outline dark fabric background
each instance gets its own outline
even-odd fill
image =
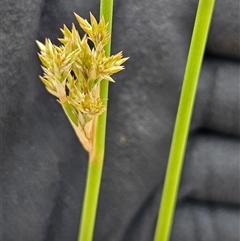
[[[43,41],[46,36],[56,43],[61,34],[59,29],[65,22],[69,27],[74,20],[73,11],[88,19],[90,10],[98,17],[99,1],[85,0],[1,0],[1,122],[1,163],[2,241],[76,241],[87,167],[87,155],[79,143],[68,121],[54,97],[47,93],[38,76],[42,73],[37,55],[36,39]],[[116,84],[110,84],[105,166],[104,167],[94,241],[151,241],[154,231],[177,107],[194,19],[198,1],[194,0],[151,0],[127,1],[115,0],[112,48],[112,54],[122,50],[125,56],[131,56],[124,71],[115,76]],[[239,241],[239,196],[239,147],[240,125],[239,121],[240,37],[240,13],[239,0],[217,0],[199,84],[185,161],[176,214],[174,221],[171,241]]]

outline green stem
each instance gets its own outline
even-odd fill
[[[95,222],[97,206],[99,193],[101,178],[103,162],[99,161],[100,162],[93,161],[89,161],[88,166],[87,180],[85,190],[84,199],[81,222],[80,231],[78,239],[78,241],[92,241],[93,237]]]
[[[199,2],[192,38],[187,63],[178,110],[174,131],[171,147],[163,191],[161,204],[160,206],[154,241],[169,241],[175,209],[183,162],[189,129],[193,106],[195,98],[198,80],[205,48],[208,33],[214,6],[214,0],[200,0]]]
[[[94,126],[93,133],[93,145],[92,150],[89,155],[88,171],[84,197],[80,227],[79,232],[78,241],[92,241],[93,237],[96,216],[98,200],[101,181],[102,172],[104,159],[105,147],[106,126],[107,112],[106,111],[96,119]],[[105,21],[109,23],[108,27],[108,31],[111,35],[112,24],[113,6],[113,0],[100,0],[100,17],[103,16]],[[108,81],[103,80],[100,84],[100,97],[106,101],[104,103],[107,109],[108,89]],[[105,48],[106,56],[110,56],[111,38]]]

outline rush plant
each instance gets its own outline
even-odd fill
[[[80,36],[76,27],[73,23],[71,29],[64,25],[61,30],[63,37],[59,39],[60,45],[53,45],[50,39],[46,39],[44,44],[37,41],[37,44],[40,50],[39,57],[42,63],[42,67],[44,74],[40,78],[48,91],[55,96],[62,107],[84,149],[89,153],[88,171],[86,179],[86,185],[78,238],[78,241],[92,241],[99,193],[104,159],[108,90],[108,82],[114,82],[112,75],[124,69],[123,64],[129,58],[123,58],[122,52],[110,56],[113,4],[113,0],[100,0],[100,19],[99,23],[94,16],[90,13],[90,22],[76,14],[74,14],[80,26],[85,33],[83,37]],[[154,241],[169,241],[176,203],[186,145],[198,80],[214,5],[215,0],[199,0],[198,8],[187,63],[179,105],[174,131],[165,180],[161,203],[158,216]],[[94,47],[88,46],[90,41]]]
[[[128,58],[123,58],[122,52],[110,56],[111,37],[113,2],[112,0],[102,0],[100,3],[100,21],[98,23],[95,17],[90,13],[90,22],[76,14],[74,15],[85,34],[82,38],[73,23],[71,29],[64,25],[61,30],[63,37],[59,39],[60,45],[53,45],[50,39],[46,39],[44,44],[37,41],[37,44],[40,50],[39,57],[42,63],[42,67],[44,74],[40,78],[48,91],[57,98],[72,126],[79,140],[85,149],[89,154],[88,171],[86,179],[86,185],[78,238],[79,241],[91,241],[93,237],[94,227],[104,159],[107,107],[108,91],[108,82],[114,82],[112,75],[124,69],[122,65]],[[94,47],[88,46],[90,41]]]

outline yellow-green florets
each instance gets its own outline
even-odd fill
[[[72,24],[71,30],[64,25],[61,30],[63,37],[59,38],[60,44],[59,46],[52,44],[50,40],[46,39],[44,44],[37,41],[38,46],[40,50],[39,57],[42,63],[42,67],[44,74],[40,78],[50,93],[57,97],[58,101],[62,106],[79,138],[86,150],[90,151],[91,145],[92,126],[94,118],[104,112],[106,108],[99,94],[99,84],[102,80],[106,80],[114,82],[111,75],[125,69],[122,65],[128,58],[123,58],[121,52],[111,56],[106,56],[104,48],[110,39],[110,35],[107,30],[109,25],[101,18],[99,24],[90,12],[90,23],[76,14],[74,14],[80,26],[86,34],[81,38],[74,24]],[[94,43],[91,49],[87,41]]]

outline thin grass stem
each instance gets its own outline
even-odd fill
[[[214,0],[200,0],[198,6],[190,47],[183,83],[182,89],[173,136],[166,174],[162,197],[156,228],[154,241],[168,241],[170,238],[178,191],[181,175],[187,140],[192,113],[200,71],[201,67],[211,20],[214,7]]]
[[[101,179],[104,160],[106,128],[107,110],[103,114],[96,118],[94,125],[93,134],[93,144],[92,149],[89,155],[88,171],[87,176],[84,198],[82,212],[80,227],[79,232],[78,241],[92,241],[93,237],[97,208]],[[108,31],[111,35],[112,24],[113,6],[113,0],[100,0],[100,17],[104,15],[105,22],[109,23],[108,27]],[[100,84],[100,96],[104,101],[105,106],[107,107],[108,91],[108,81],[104,80]],[[111,38],[108,43],[105,47],[106,56],[110,56]]]

